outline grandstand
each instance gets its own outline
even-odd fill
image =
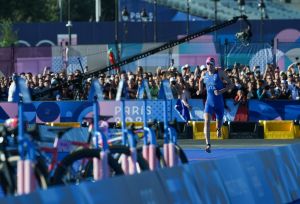
[[[227,20],[234,16],[240,15],[242,13],[248,16],[252,20],[257,20],[261,19],[261,15],[257,0],[253,0],[245,1],[245,6],[239,6],[238,1],[228,0],[220,0],[216,2],[217,8],[217,16],[218,20]],[[201,17],[205,19],[215,19],[215,2],[212,0],[188,0],[189,2],[181,0],[158,0],[157,3],[183,12],[187,12],[189,4],[190,15],[192,15]],[[267,0],[263,2],[265,5],[263,17],[267,19],[300,19],[300,2],[295,1],[289,4],[278,0],[277,1]],[[151,0],[145,0],[150,3],[154,1]]]

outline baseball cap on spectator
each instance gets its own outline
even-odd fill
[[[61,96],[62,95],[58,94],[56,96],[56,101],[60,101],[61,100]]]
[[[55,86],[59,84],[58,83],[57,79],[53,78],[51,80],[51,85]]]
[[[206,60],[206,64],[209,65],[207,64],[215,65],[215,61],[214,58],[210,57],[209,56]]]
[[[200,68],[201,72],[202,71],[207,69],[205,65],[201,65]]]
[[[185,65],[181,67],[182,72],[184,69],[188,69],[190,67],[188,66],[190,65],[186,64]]]
[[[280,75],[285,75],[285,72],[284,71],[280,71]]]
[[[183,81],[188,81],[189,80],[189,76],[187,75],[185,75],[183,79],[185,80]]]
[[[130,75],[128,79],[130,80],[134,80],[134,76],[132,75]]]
[[[287,84],[287,81],[285,80],[281,80],[281,84]]]
[[[170,82],[175,82],[173,81],[177,82],[176,81],[175,77],[171,77],[170,80]]]
[[[256,75],[260,75],[260,67],[259,66],[255,66],[254,70],[255,74]]]
[[[227,67],[227,69],[226,67],[224,71],[228,72],[232,71],[233,66],[231,65]]]

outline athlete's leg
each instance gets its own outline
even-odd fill
[[[221,138],[222,134],[221,127],[222,129],[223,120],[222,119],[220,120],[216,119],[216,129],[217,129],[216,133],[218,138]]]
[[[211,152],[210,147],[211,147],[210,140],[210,124],[211,118],[213,111],[213,107],[208,103],[205,104],[204,115],[204,134],[206,141],[206,147],[205,151],[209,153]]]
[[[204,121],[205,119],[204,124],[204,134],[206,141],[206,145],[210,144],[210,128],[211,114],[209,113],[204,113]]]
[[[221,106],[219,107],[215,110],[216,114],[216,126],[217,132],[217,136],[219,139],[222,135],[221,129],[223,124],[224,111],[224,107]]]

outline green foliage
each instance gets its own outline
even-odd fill
[[[0,0],[1,1],[2,1],[0,9],[0,19],[12,19],[13,22],[44,22],[54,20],[57,18],[57,15],[55,16],[52,15],[55,14],[56,10],[56,4],[57,0],[21,0],[23,1],[17,0]]]
[[[37,22],[52,22],[59,21],[59,13],[58,0],[0,0],[0,19],[12,19],[13,23],[22,22],[28,23]],[[71,20],[74,21],[84,21],[95,20],[95,0],[70,0]],[[109,21],[114,19],[114,5],[115,0],[101,0],[102,10],[102,16],[101,20]],[[62,0],[63,21],[66,22],[68,19],[68,0]]]
[[[8,47],[15,43],[17,40],[17,34],[13,29],[13,25],[11,21],[9,20],[2,20],[0,23],[0,47]]]

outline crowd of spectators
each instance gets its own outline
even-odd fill
[[[266,68],[262,69],[258,66],[251,68],[248,66],[236,63],[232,68],[226,68],[225,71],[234,84],[234,88],[228,92],[224,94],[224,98],[230,98],[234,99],[236,103],[245,103],[248,99],[269,100],[284,99],[295,100],[299,100],[300,92],[300,82],[299,77],[300,63],[294,63],[289,66],[286,71],[282,71],[271,64],[267,64]],[[205,99],[206,95],[205,91],[201,93],[198,92],[198,82],[200,78],[206,71],[206,65],[197,66],[193,71],[188,64],[180,68],[172,67],[166,68],[158,67],[155,73],[144,71],[143,67],[139,66],[135,72],[127,72],[123,71],[118,74],[100,74],[98,77],[100,83],[103,87],[104,99],[109,100],[114,100],[116,96],[118,84],[121,78],[125,79],[127,83],[127,88],[129,99],[137,99],[137,90],[143,79],[147,79],[149,83],[149,88],[153,99],[158,97],[160,82],[165,79],[169,80],[172,92],[175,98],[180,98],[183,93],[187,94],[188,98],[197,99]],[[83,77],[83,73],[78,69],[73,74],[68,74],[64,71],[57,73],[53,73],[48,66],[42,74],[33,75],[32,73],[20,73],[19,75],[25,79],[31,93],[35,100],[86,100],[87,98],[92,79]],[[1,101],[7,101],[8,91],[10,85],[12,81],[12,77],[2,77],[0,80],[1,88],[0,97]],[[54,87],[60,88],[53,90]],[[52,91],[44,92],[49,89]]]

